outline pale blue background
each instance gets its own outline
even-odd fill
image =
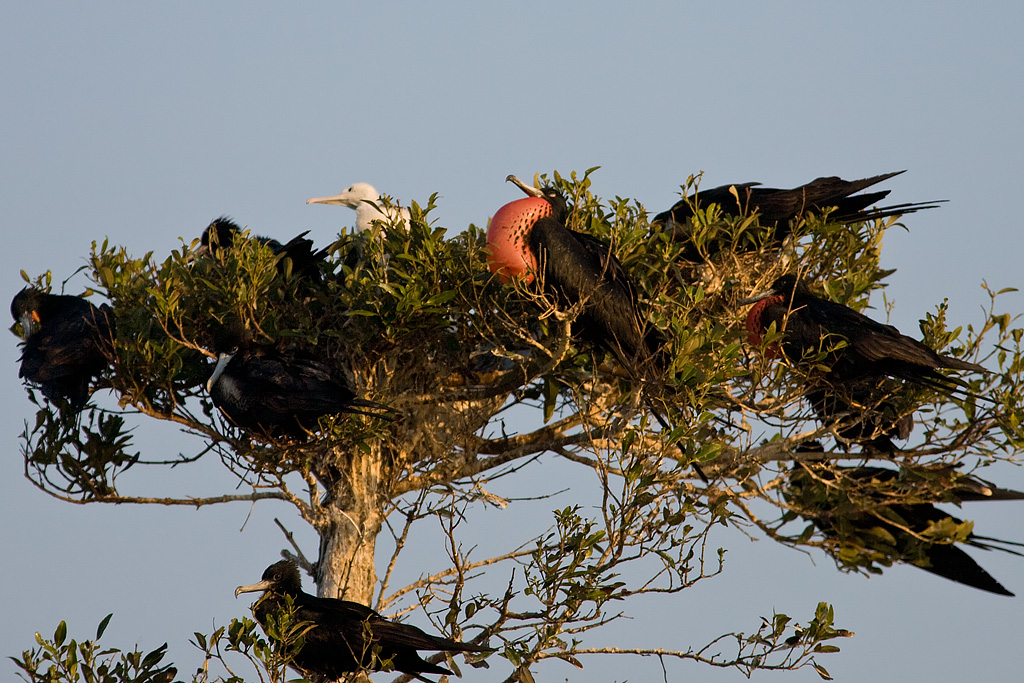
[[[4,239],[0,291],[11,297],[21,286],[18,269],[66,277],[83,264],[90,242],[107,236],[136,254],[164,254],[224,212],[260,233],[286,238],[306,228],[321,245],[355,217],[348,209],[304,205],[305,198],[335,193],[355,181],[367,181],[404,202],[441,193],[436,218],[455,233],[520,195],[503,177],[602,166],[593,181],[598,195],[635,197],[655,211],[671,205],[688,174],[704,171],[710,185],[755,180],[786,187],[831,173],[853,178],[906,168],[910,172],[889,182],[894,202],[950,199],[950,204],[906,220],[912,232],[895,231],[886,239],[884,265],[898,268],[887,293],[897,303],[892,321],[911,334],[925,311],[949,296],[952,323],[980,322],[983,278],[996,288],[1021,285],[1021,230],[1022,12],[1019,3],[835,2],[763,3],[178,3],[162,8],[130,2],[95,4],[7,3],[0,12],[1,192]],[[285,543],[271,521],[276,514],[295,526],[289,507],[272,503],[197,510],[128,506],[74,506],[47,498],[23,478],[17,435],[33,412],[17,380],[15,338],[0,345],[0,429],[7,447],[0,461],[0,655],[15,655],[66,617],[75,636],[90,636],[103,615],[114,611],[108,642],[152,648],[167,640],[183,674],[201,663],[187,638],[247,612],[248,601],[231,597],[234,586],[254,581]],[[836,573],[830,560],[725,533],[718,540],[729,548],[725,576],[676,596],[626,605],[636,619],[587,640],[589,645],[696,647],[728,628],[749,630],[775,609],[806,620],[818,600],[833,600],[839,625],[857,632],[839,654],[820,658],[839,681],[1019,679],[1021,600],[991,596],[903,566],[871,579]],[[124,492],[176,495],[229,492],[230,482],[213,460],[186,470],[123,478]],[[538,669],[538,680],[641,681],[661,679],[657,659],[586,657],[583,673],[557,661]],[[1021,504],[978,505],[967,510],[983,534],[1024,540]],[[1007,588],[1024,594],[1024,560],[990,553],[974,554]],[[172,429],[145,427],[137,435],[148,457],[169,456],[191,445]],[[742,681],[739,673],[669,661],[669,680]],[[516,524],[510,513],[488,511],[477,519],[481,533]],[[491,671],[467,670],[468,681],[502,681],[509,669],[498,659]],[[565,468],[551,462],[533,471],[540,488]],[[1024,490],[1024,473],[1003,466],[999,482]],[[1024,310],[1020,294],[1005,297],[1005,311]],[[542,511],[574,502],[565,495],[535,507]],[[439,549],[425,548],[430,564],[444,561]],[[818,680],[809,668],[789,680]]]

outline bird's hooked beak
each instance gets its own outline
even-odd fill
[[[199,247],[185,255],[185,263],[190,266],[198,259],[204,256],[210,252],[210,248],[209,245],[201,244]]]
[[[263,580],[255,584],[239,586],[235,590],[233,595],[237,598],[241,593],[260,592],[264,592],[270,590],[272,587],[272,582],[268,580]]]
[[[511,182],[521,189],[525,193],[529,196],[534,197],[542,197],[543,195],[542,191],[526,184],[513,174],[511,174],[506,177],[506,182]]]
[[[41,322],[38,312],[35,310],[30,310],[22,314],[19,319],[23,330],[24,338],[28,339],[32,334],[36,332]]]
[[[331,205],[340,205],[355,208],[355,206],[347,195],[347,191],[337,195],[324,197],[311,198],[306,201],[307,205],[317,203]]]
[[[778,294],[773,288],[753,295],[738,302],[739,305],[745,305],[752,304]]]
[[[208,380],[206,386],[208,393],[212,393],[212,388],[224,371],[228,363],[231,361],[235,354],[233,353],[220,353],[217,363],[212,374]]]

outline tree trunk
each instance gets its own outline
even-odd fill
[[[337,479],[328,489],[321,511],[323,521],[318,527],[320,538],[320,552],[316,574],[318,593],[321,597],[342,598],[371,606],[376,582],[375,559],[375,541],[381,527],[381,480],[383,461],[379,444],[372,444],[368,453],[358,449],[335,453],[334,463]]]

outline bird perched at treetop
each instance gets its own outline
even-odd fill
[[[307,199],[306,204],[324,204],[345,206],[356,210],[356,230],[362,232],[371,229],[374,223],[379,221],[385,224],[391,223],[408,229],[410,218],[410,213],[408,209],[395,206],[384,207],[380,202],[380,195],[375,188],[367,183],[360,182],[352,185],[337,195]]]

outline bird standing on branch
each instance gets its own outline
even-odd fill
[[[282,352],[272,348],[249,343],[237,325],[227,325],[214,334],[214,350],[218,357],[214,370],[207,383],[207,389],[214,403],[233,424],[246,431],[267,436],[305,441],[310,432],[317,429],[319,417],[343,413],[363,414],[390,419],[362,409],[391,410],[382,404],[358,398],[352,389],[336,377],[327,364],[311,355],[297,351]]]
[[[496,212],[488,228],[487,239],[491,257],[488,267],[505,281],[514,276],[523,277],[528,284],[536,277],[542,290],[563,310],[579,306],[579,314],[572,327],[574,336],[609,350],[635,378],[643,378],[650,362],[662,362],[660,354],[664,340],[655,328],[646,325],[639,311],[636,290],[621,264],[605,243],[595,237],[567,228],[564,223],[567,208],[564,198],[553,188],[535,189],[510,174],[507,178],[530,196],[507,204]]]
[[[966,383],[940,373],[940,368],[987,373],[982,366],[938,353],[921,342],[902,334],[893,326],[880,323],[846,306],[817,297],[795,275],[787,274],[778,278],[767,291],[740,301],[740,305],[755,304],[748,312],[746,322],[750,342],[758,346],[771,325],[782,333],[781,350],[792,363],[810,363],[814,367],[827,366],[829,371],[807,373],[805,395],[824,423],[836,423],[839,436],[887,452],[895,452],[891,437],[908,438],[913,418],[898,408],[893,394],[900,388],[884,378],[891,377],[946,392],[962,389]]]
[[[577,309],[579,313],[571,325],[574,337],[610,351],[635,382],[653,379],[663,381],[669,363],[664,352],[665,339],[656,328],[647,324],[640,312],[635,288],[621,264],[604,242],[592,236],[567,228],[564,223],[567,206],[561,194],[553,188],[536,189],[527,185],[512,174],[506,180],[514,183],[529,196],[505,205],[495,213],[488,228],[487,239],[490,255],[489,268],[505,281],[517,276],[529,283],[534,282],[561,309]],[[670,425],[645,390],[640,390],[651,412],[665,431],[671,431]],[[693,465],[703,481],[708,481],[700,467]]]
[[[114,318],[112,309],[106,303],[97,308],[81,297],[49,294],[32,287],[25,287],[12,299],[11,312],[14,320],[21,325],[25,341],[21,356],[20,377],[38,385],[46,398],[62,407],[66,406],[75,411],[82,410],[88,398],[90,381],[108,367],[113,355]]]
[[[359,603],[337,599],[315,597],[302,591],[300,573],[293,562],[282,560],[268,567],[257,584],[236,587],[235,596],[249,592],[264,592],[263,596],[253,605],[255,619],[266,629],[269,616],[277,617],[285,608],[290,597],[294,610],[294,624],[306,624],[301,648],[295,655],[291,665],[305,676],[319,676],[329,680],[337,680],[349,673],[364,670],[394,670],[430,683],[422,674],[452,675],[452,671],[422,659],[417,650],[476,653],[493,651],[487,648],[427,634],[417,627],[388,620],[372,609]]]
[[[902,334],[893,326],[878,322],[846,306],[817,297],[794,275],[788,274],[775,279],[769,290],[740,301],[740,305],[757,304],[748,311],[746,322],[752,343],[759,344],[762,336],[773,323],[783,334],[781,345],[784,353],[793,363],[824,350],[831,377],[843,380],[889,376],[947,391],[961,385],[960,381],[942,374],[937,370],[946,369],[988,373],[983,366],[938,353],[921,342]]]

